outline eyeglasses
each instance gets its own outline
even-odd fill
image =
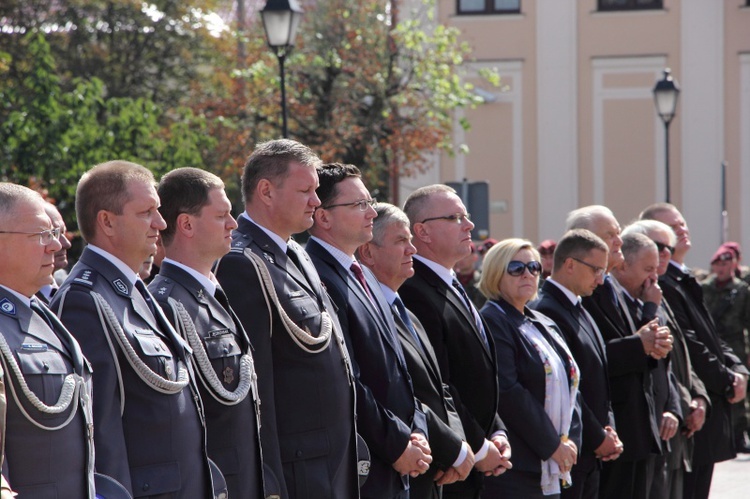
[[[674,253],[675,249],[674,247],[657,241],[653,241],[656,245],[659,252],[663,252],[666,248],[672,254]]]
[[[61,233],[61,228],[57,228],[49,229],[43,231],[37,232],[6,231],[0,231],[0,234],[16,234],[35,235],[39,235],[39,243],[43,246],[47,246],[60,237]]]
[[[591,264],[585,261],[575,257],[569,257],[571,258],[579,263],[580,263],[588,267],[593,271],[595,276],[598,277],[602,276],[606,271],[606,268],[599,267]]]
[[[542,270],[542,266],[540,262],[536,261],[523,262],[514,260],[509,263],[506,269],[507,273],[511,276],[517,277],[522,275],[526,269],[533,276],[538,276]]]
[[[377,202],[375,199],[364,199],[348,203],[335,204],[326,206],[320,207],[324,209],[329,209],[337,207],[348,206],[354,206],[358,207],[360,211],[366,211],[368,207],[374,207]]]
[[[451,221],[461,226],[464,220],[470,221],[471,217],[469,213],[462,214],[458,213],[456,214],[444,216],[434,217],[424,219],[421,223],[425,223],[430,221],[439,220],[444,220]]]

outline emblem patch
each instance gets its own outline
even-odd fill
[[[118,291],[124,294],[128,294],[128,288],[122,280],[118,278],[112,283],[116,288]]]
[[[16,314],[16,307],[14,303],[7,298],[3,298],[0,302],[0,311],[8,315],[15,316]]]
[[[274,264],[275,262],[273,255],[271,253],[263,252],[263,255],[264,257],[269,263]]]
[[[231,367],[227,367],[222,371],[224,383],[229,384],[234,380],[234,372],[232,368]]]
[[[166,287],[160,287],[157,292],[160,295],[164,295],[166,293],[167,289]]]

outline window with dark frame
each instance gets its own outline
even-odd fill
[[[640,10],[663,9],[663,0],[598,0],[598,11],[615,11],[636,10]]]
[[[462,15],[506,14],[520,13],[520,6],[521,0],[457,0],[457,14]]]

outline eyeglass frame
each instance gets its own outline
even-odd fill
[[[542,263],[536,260],[532,260],[528,262],[524,262],[517,260],[511,260],[506,267],[506,273],[513,277],[520,277],[528,270],[529,274],[535,277],[539,276],[543,269]],[[517,270],[511,271],[510,267],[515,264],[516,265],[521,264],[520,272]],[[534,267],[532,270],[532,263]]]
[[[606,268],[596,266],[576,257],[570,256],[569,258],[590,268],[594,273],[595,277],[603,276],[606,272]]]
[[[356,201],[348,203],[344,203],[334,204],[326,206],[321,206],[320,209],[329,209],[337,207],[348,206],[352,207],[357,206],[361,212],[365,212],[369,206],[370,207],[374,208],[377,203],[377,200],[373,198],[374,199],[363,199]]]
[[[35,235],[39,235],[39,244],[45,247],[50,245],[54,241],[59,239],[62,232],[62,230],[59,226],[55,228],[48,229],[38,232],[9,231],[0,231],[0,234],[12,234]],[[49,239],[47,242],[43,242],[45,237]]]
[[[434,217],[430,217],[423,220],[418,223],[425,223],[430,221],[439,220],[443,220],[452,221],[460,226],[462,224],[464,219],[471,222],[471,217],[470,213],[455,213],[457,214],[442,216]]]

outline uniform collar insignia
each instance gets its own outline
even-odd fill
[[[273,254],[264,251],[263,254],[264,258],[270,263],[273,264],[275,263]]]
[[[157,294],[162,295],[164,295],[166,293],[167,289],[164,285],[157,290]]]
[[[12,301],[7,298],[3,298],[0,302],[0,311],[6,315],[15,316],[16,314],[16,306]]]
[[[123,294],[128,295],[128,288],[124,282],[123,283],[122,279],[119,278],[115,280],[112,283],[119,292]]]
[[[204,299],[204,289],[202,288],[198,290],[198,295],[197,295],[199,299]]]

